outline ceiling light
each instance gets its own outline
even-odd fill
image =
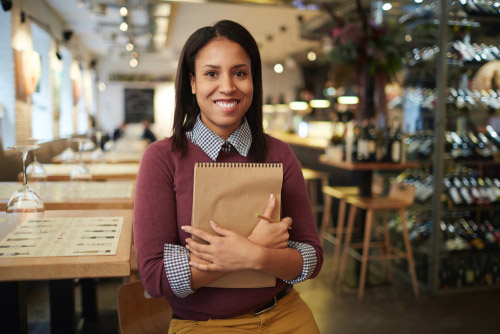
[[[336,93],[336,89],[333,87],[329,87],[324,89],[323,94],[326,96],[334,96]]]
[[[329,108],[330,106],[330,101],[328,100],[318,99],[314,99],[310,101],[309,104],[312,108]]]
[[[339,97],[338,98],[338,103],[340,104],[347,105],[358,104],[359,102],[359,98],[356,96],[341,96]]]
[[[107,86],[105,82],[100,80],[99,81],[97,85],[98,88],[100,92],[104,92],[107,88]]]
[[[126,44],[126,50],[130,52],[131,51],[134,49],[134,45],[130,42]]]
[[[119,27],[120,30],[124,32],[128,30],[128,24],[126,22],[122,22]]]
[[[138,66],[138,59],[136,58],[131,58],[129,62],[130,67],[134,68]]]
[[[120,15],[123,17],[127,16],[128,14],[128,9],[125,7],[121,7],[119,11],[120,11]]]
[[[274,65],[274,71],[279,74],[283,72],[284,69],[282,64],[278,63]]]
[[[385,3],[382,7],[383,10],[386,11],[390,10],[392,8],[392,4],[390,3]]]
[[[316,60],[317,58],[317,56],[315,52],[313,51],[309,51],[307,55],[308,60],[311,61],[311,62]]]
[[[415,3],[421,3],[424,1],[422,0],[414,0]]]
[[[300,111],[307,110],[309,107],[308,103],[304,101],[294,101],[289,103],[289,108],[292,110],[296,111]]]

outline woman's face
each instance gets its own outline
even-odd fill
[[[226,139],[240,126],[242,118],[251,105],[253,96],[253,85],[251,73],[251,60],[247,53],[239,44],[224,38],[213,40],[198,52],[195,62],[195,74],[190,77],[191,81],[192,93],[196,95],[197,102],[201,111],[201,118],[204,124],[222,138]]]

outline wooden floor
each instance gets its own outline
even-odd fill
[[[357,289],[334,284],[330,279],[330,262],[328,258],[318,278],[295,285],[302,297],[310,305],[322,334],[388,334],[468,334],[497,333],[500,327],[500,291],[493,291],[469,294],[438,296],[423,296],[415,301],[410,285],[405,283],[381,284],[376,275],[370,275],[371,284],[376,287],[368,287],[363,302],[357,301]],[[100,334],[116,334],[118,330],[118,320],[116,310],[116,294],[121,281],[116,279],[103,279],[98,282],[98,295],[99,323],[85,324],[79,333]],[[49,334],[48,289],[44,283],[34,283],[29,286],[28,296],[29,302],[28,316],[30,333],[37,334]],[[80,312],[79,287],[77,283],[76,296],[76,310]],[[352,269],[345,275],[348,282],[354,280],[354,273]],[[327,244],[325,248],[325,254],[331,254],[331,247]]]

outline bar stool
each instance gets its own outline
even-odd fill
[[[312,210],[316,218],[318,213],[324,211],[324,204],[323,206],[318,203],[317,192],[317,181],[320,181],[322,186],[323,187],[328,185],[328,174],[324,172],[321,172],[306,168],[302,168],[303,176],[306,182],[307,189]]]
[[[167,334],[172,316],[172,310],[168,302],[164,297],[156,298],[151,298],[144,288],[141,279],[133,282],[121,285],[118,290],[117,303],[118,315],[121,334]]]
[[[359,188],[351,186],[345,187],[341,187],[323,186],[322,189],[325,200],[323,216],[320,231],[320,240],[322,247],[325,239],[333,243],[335,247],[334,248],[332,270],[332,278],[335,278],[337,270],[340,255],[340,251],[344,232],[344,226],[346,206],[346,196],[359,195]],[[339,200],[339,206],[337,222],[337,227],[329,226],[332,222],[331,215],[332,199],[335,198]]]
[[[343,248],[339,272],[338,283],[343,280],[346,267],[347,254],[362,262],[358,292],[358,299],[362,300],[364,292],[368,260],[373,259],[387,261],[389,278],[392,281],[391,259],[403,258],[407,259],[415,297],[419,297],[418,285],[412,252],[405,215],[405,210],[414,203],[415,191],[415,186],[402,183],[393,183],[390,188],[388,196],[376,197],[347,196],[346,202],[351,205],[349,213],[345,242]],[[405,251],[399,249],[391,246],[387,218],[388,210],[398,211],[401,221]],[[358,209],[366,210],[366,214],[363,243],[351,244],[352,232],[356,214]],[[374,211],[382,211],[383,215],[384,239],[382,242],[371,242],[371,236]],[[369,255],[369,250],[374,247],[382,247],[385,253],[378,255]],[[362,248],[362,254],[354,250]]]

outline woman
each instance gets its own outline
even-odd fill
[[[260,56],[256,42],[247,30],[237,23],[225,20],[212,26],[199,29],[188,39],[181,53],[176,82],[176,101],[173,136],[149,145],[143,157],[137,181],[134,215],[134,235],[139,269],[144,286],[152,297],[166,296],[175,313],[168,333],[259,333],[264,327],[267,333],[319,333],[311,312],[291,285],[316,276],[321,268],[323,256],[299,163],[288,145],[263,133],[262,124],[262,78]],[[218,235],[211,235],[190,226],[193,194],[193,175],[195,162],[282,162],[283,176],[281,212],[283,219],[278,224],[260,220],[248,238],[213,224],[212,228]],[[230,272],[242,269],[257,269],[278,278],[275,287],[252,289],[210,288],[204,286]],[[275,197],[271,194],[264,215],[270,215],[275,208]],[[197,243],[190,236],[195,235],[207,241],[208,245]]]

